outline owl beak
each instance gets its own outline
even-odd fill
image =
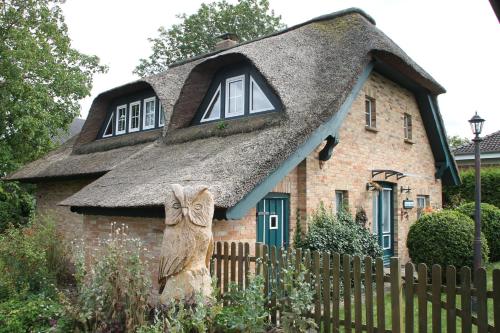
[[[188,211],[187,207],[182,207],[182,213],[183,217],[186,217],[188,213]]]

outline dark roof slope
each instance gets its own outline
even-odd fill
[[[374,53],[397,66],[431,94],[436,95],[445,91],[434,79],[415,63],[390,39],[374,26],[372,19],[359,10],[350,10],[321,17],[280,33],[178,65],[161,74],[146,79],[159,95],[166,108],[166,127],[176,115],[174,105],[178,100],[184,83],[195,69],[213,65],[215,60],[224,65],[224,59],[238,55],[250,61],[261,73],[282,101],[285,111],[268,122],[259,122],[260,116],[226,121],[228,126],[226,130],[218,130],[215,124],[205,124],[188,128],[168,127],[164,140],[134,155],[128,160],[66,200],[61,204],[82,207],[133,207],[162,205],[169,183],[206,184],[215,195],[215,204],[219,207],[232,207],[281,164],[296,152],[299,147],[321,126],[336,113],[352,89],[358,77],[372,60]]]
[[[500,130],[484,137],[480,143],[480,149],[482,153],[489,153],[500,152]],[[474,143],[473,142],[466,144],[459,147],[454,150],[454,155],[465,155],[474,154]]]

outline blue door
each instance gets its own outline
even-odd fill
[[[388,264],[391,258],[394,254],[394,222],[393,191],[393,185],[386,183],[381,183],[382,188],[379,192],[374,192],[374,233],[377,235],[379,244],[383,250],[383,255],[384,263]]]
[[[267,244],[265,245],[280,247],[286,246],[289,242],[289,198],[284,196],[268,196],[260,201],[257,206],[257,242]]]

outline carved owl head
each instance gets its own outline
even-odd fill
[[[211,225],[214,211],[214,200],[212,195],[206,186],[191,186],[183,187],[177,184],[172,184],[165,203],[165,222],[167,226],[172,226],[178,224],[181,220],[185,218],[195,225],[203,227],[207,227]]]

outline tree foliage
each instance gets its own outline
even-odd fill
[[[51,139],[61,134],[61,129],[66,129],[74,118],[79,114],[79,100],[90,94],[93,74],[105,71],[105,67],[100,66],[98,57],[83,54],[72,48],[60,5],[60,0],[1,0],[0,5],[0,178],[26,163],[40,157],[53,147]],[[2,207],[26,207],[30,200],[24,200],[26,192],[22,187],[8,185],[0,181],[0,203]],[[1,217],[16,215],[15,211],[10,213],[4,211]],[[8,222],[18,223],[14,218]]]
[[[470,143],[470,141],[468,138],[459,136],[460,135],[456,135],[452,136],[449,136],[448,138],[448,142],[451,149],[455,149],[463,145]]]
[[[159,37],[148,39],[152,44],[152,54],[146,59],[141,59],[134,72],[142,77],[166,70],[169,65],[177,61],[205,53],[213,50],[219,35],[229,32],[236,33],[242,42],[247,41],[272,33],[285,27],[281,20],[281,16],[276,16],[273,11],[269,9],[269,0],[240,0],[235,4],[231,4],[224,0],[220,1],[201,5],[197,12],[191,15],[183,14],[177,16],[182,22],[173,25],[169,28],[159,27]]]

